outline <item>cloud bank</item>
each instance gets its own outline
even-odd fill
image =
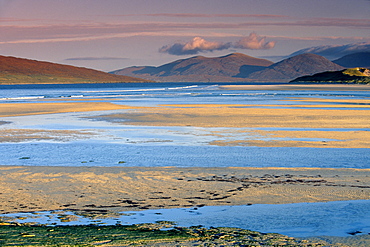
[[[323,56],[327,58],[332,60],[335,59],[351,54],[359,52],[370,52],[370,42],[362,42],[360,43],[355,43],[344,45],[332,45],[318,46],[302,49],[291,54],[288,56],[293,56],[305,53],[311,53]]]
[[[105,61],[112,60],[126,60],[129,58],[112,57],[75,57],[73,58],[68,58],[64,60],[67,61],[97,61],[101,60]]]
[[[173,55],[192,55],[197,54],[201,52],[209,52],[217,50],[223,50],[231,48],[259,50],[272,49],[275,45],[275,41],[266,42],[266,37],[262,37],[257,34],[253,32],[248,36],[241,39],[234,43],[229,42],[225,43],[221,42],[213,42],[207,41],[201,37],[197,37],[193,38],[190,42],[180,42],[169,45],[164,46],[159,49],[159,53],[167,53]]]

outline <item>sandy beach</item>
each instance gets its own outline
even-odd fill
[[[92,212],[112,212],[158,208],[200,207],[208,205],[279,204],[305,202],[320,202],[342,200],[351,200],[370,199],[370,169],[327,169],[305,168],[188,168],[165,167],[163,168],[135,167],[24,167],[1,166],[0,171],[0,213],[41,211],[48,210],[74,210]]]

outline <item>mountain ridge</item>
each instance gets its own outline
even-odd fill
[[[347,68],[356,67],[365,67],[370,68],[370,52],[360,52],[356,53],[350,54],[342,57],[333,61],[333,62],[338,64],[342,66]]]
[[[256,58],[240,53],[232,53],[227,55],[219,57],[212,57],[196,56],[184,59],[177,60],[157,67],[151,66],[134,66],[111,72],[112,73],[122,75],[135,76],[148,79],[162,81],[218,81],[244,81],[248,74],[260,70],[264,69],[274,63],[265,59]],[[199,75],[199,79],[195,77]]]

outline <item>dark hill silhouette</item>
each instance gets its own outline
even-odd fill
[[[345,69],[339,65],[334,63],[323,57],[315,54],[305,53],[289,58],[283,60],[279,62],[274,64],[263,70],[250,74],[248,78],[260,81],[284,81],[291,80],[298,77],[306,75],[310,75],[326,71],[335,71]]]
[[[158,67],[147,66],[137,67],[131,67],[111,72],[114,74],[132,76],[159,81],[242,81],[252,73],[264,69],[274,63],[264,59],[255,58],[241,53],[233,53],[228,55],[220,57],[210,58],[202,56],[197,56],[185,59],[178,60]]]
[[[370,68],[370,52],[360,52],[358,53],[350,54],[342,57],[338,59],[333,61],[335,63],[347,68],[360,67]]]
[[[106,83],[129,82],[143,82],[146,80],[125,76],[114,75],[100,71],[84,68],[47,62],[4,56],[0,56],[0,84],[29,84],[52,83]]]

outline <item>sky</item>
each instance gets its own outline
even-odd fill
[[[91,68],[107,72],[131,66],[158,66],[176,60],[199,55],[210,57],[223,56],[234,52],[238,52],[257,57],[267,58],[273,61],[304,48],[325,45],[342,45],[365,42],[370,43],[370,0],[211,0],[33,0],[0,0],[0,55],[11,56]]]

